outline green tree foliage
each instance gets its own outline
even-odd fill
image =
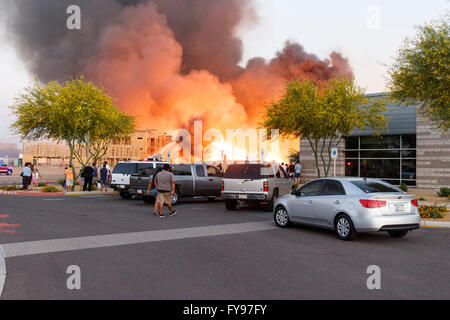
[[[129,136],[134,130],[134,118],[120,112],[114,104],[110,96],[106,94],[102,88],[96,86],[83,78],[70,80],[63,85],[56,82],[50,82],[46,87],[36,81],[32,86],[25,88],[24,92],[15,98],[15,102],[11,107],[16,119],[11,128],[15,133],[21,135],[25,139],[35,140],[40,139],[54,139],[67,143],[70,150],[70,165],[74,158],[84,167],[92,160],[96,160],[100,158],[106,153],[109,140]],[[88,143],[90,152],[88,157],[85,156]]]
[[[364,95],[363,90],[356,86],[352,81],[344,79],[333,79],[326,83],[315,82],[310,80],[292,81],[287,84],[286,91],[280,101],[271,103],[267,108],[264,124],[267,129],[278,129],[282,135],[307,139],[315,156],[316,168],[318,176],[322,177],[321,166],[323,170],[323,175],[328,177],[331,161],[331,149],[338,146],[344,136],[348,135],[356,127],[363,129],[370,126],[377,134],[387,126],[385,116],[381,113],[386,110],[386,101],[382,98],[368,100]]]
[[[450,30],[448,21],[442,19],[442,21],[429,24],[419,27],[417,35],[413,38],[407,38],[393,63],[388,70],[390,78],[390,82],[389,86],[393,97],[405,103],[411,102],[415,100],[421,102],[421,111],[434,123],[445,132],[450,128]]]

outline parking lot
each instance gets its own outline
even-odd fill
[[[0,195],[1,208],[0,215],[8,216],[3,222],[17,225],[13,234],[0,233],[0,243],[5,251],[7,274],[1,299],[315,299],[319,298],[330,299],[450,299],[450,277],[450,254],[449,229],[425,228],[412,232],[402,239],[395,239],[385,234],[361,234],[352,242],[339,241],[333,232],[301,226],[285,229],[277,228],[273,222],[272,214],[260,208],[239,207],[237,211],[226,211],[223,201],[184,201],[177,206],[178,214],[173,217],[159,218],[152,215],[153,207],[138,200],[123,200],[116,195],[76,196],[34,196]],[[367,286],[367,268],[372,265],[379,266],[381,271],[381,290],[369,290]],[[81,271],[81,290],[68,290],[67,283],[69,266],[78,266]]]

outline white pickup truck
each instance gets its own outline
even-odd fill
[[[282,167],[277,164],[271,163],[246,163],[244,164],[233,164],[229,166],[225,172],[222,184],[222,196],[225,200],[225,205],[228,210],[235,210],[239,201],[250,203],[256,205],[263,202],[268,203],[268,209],[272,210],[274,203],[279,196],[290,193],[293,185],[292,181]]]

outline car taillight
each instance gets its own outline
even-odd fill
[[[221,191],[224,191],[224,181],[222,181],[221,184]]]
[[[376,200],[360,200],[360,204],[361,203],[363,207],[368,208],[376,208],[385,207],[387,202],[386,201]]]
[[[411,204],[414,206],[418,207],[418,203],[417,199],[413,199],[412,201],[411,199]]]
[[[264,181],[263,186],[263,190],[264,192],[268,192],[269,190],[269,185],[267,181]]]

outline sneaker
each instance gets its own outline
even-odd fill
[[[165,215],[161,214],[158,216],[161,218],[165,218]]]
[[[169,214],[169,216],[174,216],[178,213],[177,212],[176,210],[173,210],[172,213]]]

